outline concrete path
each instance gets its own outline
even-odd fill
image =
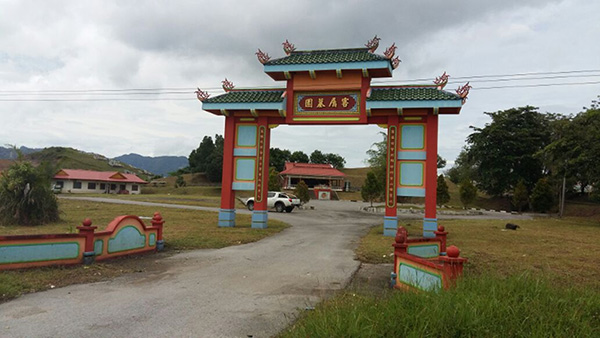
[[[269,213],[269,217],[288,222],[293,226],[279,234],[250,244],[214,250],[200,250],[183,253],[167,258],[168,268],[162,272],[130,275],[105,282],[71,286],[28,295],[0,305],[0,337],[248,337],[266,337],[274,335],[286,327],[302,309],[315,304],[333,291],[344,288],[360,265],[354,258],[354,249],[358,240],[369,226],[381,222],[381,217],[350,210],[331,210],[326,207],[314,210],[297,210],[290,214]]]

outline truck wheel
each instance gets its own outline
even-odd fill
[[[248,210],[253,211],[254,209],[254,203],[253,201],[249,201],[247,204],[247,206]]]
[[[283,203],[279,202],[275,204],[275,208],[277,212],[281,212],[280,213],[284,211],[285,207]]]
[[[289,206],[291,207],[288,207],[284,210],[288,213],[291,213],[294,208],[294,206]]]

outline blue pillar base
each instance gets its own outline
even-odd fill
[[[428,238],[433,238],[435,237],[435,233],[433,232],[437,231],[438,224],[437,223],[437,218],[424,218],[423,221],[423,237]]]
[[[397,216],[384,216],[383,236],[390,237],[394,237],[396,234],[398,226],[398,220]]]
[[[95,260],[95,252],[93,251],[89,252],[84,252],[83,255],[83,263],[84,265],[88,265],[92,264]]]
[[[252,223],[251,227],[253,228],[262,229],[267,229],[268,213],[266,210],[254,210],[252,216]]]
[[[219,211],[218,222],[218,226],[221,227],[234,227],[235,225],[235,209],[220,209]]]
[[[156,243],[156,250],[159,251],[163,251],[164,249],[164,240],[158,240]]]

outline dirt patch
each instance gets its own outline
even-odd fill
[[[393,264],[378,264],[362,263],[361,266],[354,276],[348,288],[349,291],[359,291],[373,293],[387,292],[389,290],[390,280],[390,274],[393,269]]]

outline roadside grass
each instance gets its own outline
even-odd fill
[[[437,293],[389,291],[379,296],[361,293],[345,292],[318,305],[315,310],[303,312],[297,322],[279,336],[282,337],[597,337],[600,333],[600,296],[598,292],[570,287],[557,287],[549,280],[524,273],[505,277],[496,274],[480,275],[468,275],[453,289]]]
[[[441,220],[439,224],[444,226],[449,233],[447,239],[448,245],[455,245],[461,249],[461,256],[470,259],[464,270],[476,273],[487,273],[492,269],[502,275],[529,272],[546,276],[560,285],[574,284],[593,288],[600,291],[600,264],[596,263],[600,255],[600,225],[598,221],[581,218],[565,218],[561,219],[548,217],[529,220]],[[356,251],[358,257],[362,262],[373,263],[393,263],[393,237],[383,237],[381,225],[373,227],[361,241]],[[411,236],[422,236],[422,220],[400,221]],[[515,231],[504,229],[507,222],[518,224],[521,228]]]
[[[585,337],[600,336],[600,265],[596,263],[600,255],[600,223],[594,220],[579,218],[540,218],[531,220],[510,221],[521,226],[517,231],[503,230],[507,220],[444,220],[440,222],[449,233],[448,244],[461,248],[461,255],[469,259],[462,279],[458,281],[456,288],[439,292],[403,292],[395,290],[382,290],[378,292],[358,286],[342,292],[318,305],[314,311],[303,311],[297,322],[279,336],[284,337],[425,337]],[[356,250],[358,258],[366,263],[393,263],[393,237],[382,237],[382,225],[371,228]],[[402,221],[410,236],[421,236],[422,220]]]
[[[217,228],[218,214],[213,212],[104,203],[70,200],[59,200],[59,205],[62,212],[60,221],[52,224],[32,227],[14,226],[0,226],[0,235],[62,233],[75,233],[84,218],[89,217],[99,230],[104,229],[109,222],[119,215],[131,215],[151,217],[155,211],[159,211],[165,221],[164,227],[165,253],[134,256],[106,261],[88,266],[51,267],[4,271],[0,272],[0,301],[5,301],[24,293],[72,284],[94,282],[141,270],[148,270],[158,258],[183,250],[192,249],[217,248],[254,242],[284,230],[288,225],[282,222],[270,220],[268,229],[251,229],[251,215],[236,215],[236,228]],[[149,225],[151,220],[147,219],[143,221]]]

